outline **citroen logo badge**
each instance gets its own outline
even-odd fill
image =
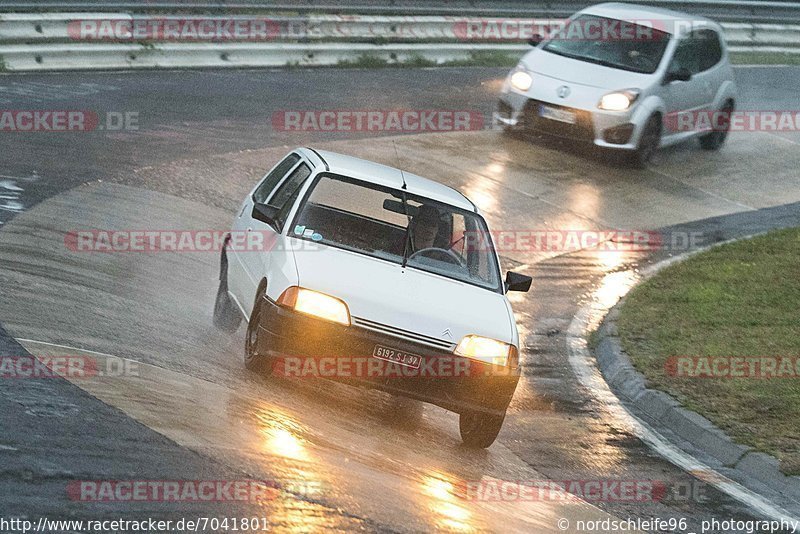
[[[452,335],[450,329],[448,328],[443,331],[441,335],[443,336],[441,337],[448,337],[451,339],[452,339]]]
[[[557,95],[561,98],[565,98],[570,95],[571,91],[571,90],[568,86],[564,85],[561,85],[557,90]]]

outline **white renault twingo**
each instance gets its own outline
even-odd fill
[[[441,184],[382,165],[339,154],[298,148],[276,165],[244,200],[222,253],[219,286],[214,312],[214,324],[227,331],[235,331],[243,316],[247,322],[245,362],[249,369],[271,373],[278,361],[286,362],[285,356],[312,358],[327,357],[368,363],[358,372],[332,373],[330,377],[439,405],[460,414],[460,430],[463,441],[473,447],[488,447],[497,437],[519,378],[518,333],[506,291],[528,291],[532,278],[510,271],[503,281],[499,262],[485,221],[476,206],[459,192]],[[237,245],[260,242],[261,248]]]
[[[721,26],[708,19],[655,7],[613,2],[591,6],[570,17],[564,26],[542,41],[537,37],[530,42],[536,47],[526,54],[506,78],[494,120],[508,130],[521,129],[587,142],[603,149],[628,153],[640,167],[649,162],[657,148],[697,137],[705,150],[718,150],[725,142],[737,96],[737,88]]]

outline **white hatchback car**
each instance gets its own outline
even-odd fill
[[[502,280],[499,260],[484,219],[475,205],[458,191],[421,177],[353,157],[305,148],[292,151],[268,173],[243,202],[221,256],[220,281],[214,311],[214,324],[229,332],[235,331],[243,316],[248,323],[244,361],[251,370],[269,373],[288,356],[308,358],[329,357],[386,364],[376,373],[350,372],[325,376],[432,403],[460,414],[460,430],[463,441],[470,446],[487,447],[496,439],[519,378],[518,333],[506,291],[528,291],[532,278],[511,271]],[[237,245],[253,242],[267,243],[261,250]],[[239,238],[255,234],[264,237],[256,240]],[[336,369],[355,369],[340,364]]]
[[[638,165],[645,166],[657,148],[698,136],[703,149],[715,150],[721,147],[727,135],[731,113],[734,109],[737,90],[721,28],[711,20],[665,9],[621,3],[604,3],[587,8],[575,14],[547,39],[530,41],[536,47],[526,54],[506,78],[494,120],[508,129],[519,127],[557,136],[590,142],[599,147],[629,152]]]

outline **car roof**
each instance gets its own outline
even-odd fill
[[[587,7],[579,12],[630,22],[645,21],[661,21],[666,22],[691,21],[697,25],[703,25],[721,31],[719,25],[710,19],[700,16],[658,7],[620,2],[608,2]],[[672,28],[664,26],[656,26],[657,29],[674,34]]]
[[[395,189],[402,189],[405,180],[406,191],[411,194],[427,198],[473,212],[478,212],[476,206],[460,192],[445,185],[417,175],[378,163],[334,152],[309,148],[297,150],[303,153],[313,162],[319,160],[317,166],[325,165],[330,172]]]

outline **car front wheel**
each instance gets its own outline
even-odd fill
[[[698,138],[702,149],[712,151],[720,150],[727,138],[730,127],[730,117],[733,110],[733,104],[729,101],[718,111],[721,123],[711,132]]]
[[[505,418],[505,412],[501,415],[497,415],[474,411],[461,413],[459,417],[459,424],[460,434],[463,442],[467,447],[474,448],[487,448],[496,440]]]
[[[260,342],[259,338],[260,332],[259,325],[265,302],[265,288],[261,287],[257,293],[253,308],[247,328],[245,343],[245,367],[249,370],[261,374],[267,375],[271,374],[271,366],[267,356],[259,352]]]
[[[633,162],[636,167],[641,168],[645,168],[652,159],[661,142],[661,120],[659,115],[653,115],[648,120],[641,135],[638,145],[633,155]]]

